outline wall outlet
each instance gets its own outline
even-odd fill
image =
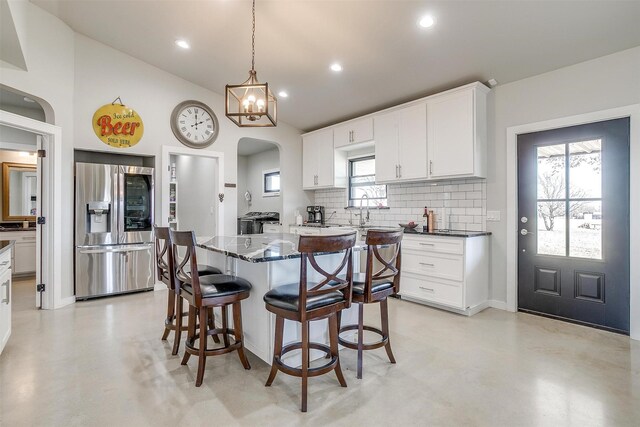
[[[499,211],[487,211],[487,221],[500,221],[501,216],[501,212]]]

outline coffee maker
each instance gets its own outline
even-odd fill
[[[324,206],[307,206],[307,223],[320,224],[324,224],[325,219],[324,212]]]

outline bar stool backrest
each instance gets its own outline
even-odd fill
[[[394,293],[399,292],[400,281],[401,259],[401,243],[403,236],[403,230],[378,230],[370,229],[367,233],[367,237],[366,242],[368,246],[367,254],[366,275],[364,293],[366,301],[371,300],[372,294],[372,287],[373,281],[384,280],[393,280]],[[381,254],[379,249],[384,246],[393,246],[393,256],[389,259],[385,259]],[[375,257],[382,265],[379,271],[373,272],[373,261]]]
[[[352,249],[356,241],[356,231],[350,234],[323,236],[300,236],[298,250],[301,254],[299,313],[301,318],[305,318],[307,299],[332,292],[339,291],[344,295],[346,309],[351,305],[351,294],[353,283],[353,270]],[[318,265],[315,257],[316,253],[327,253],[344,251],[344,256],[338,267],[332,272],[328,272]],[[312,269],[323,277],[318,283],[313,282],[308,288],[308,263]],[[341,274],[346,268],[346,274]]]
[[[193,293],[198,304],[201,300],[201,290],[199,277],[198,273],[196,253],[195,249],[196,245],[195,235],[193,231],[183,231],[169,230],[172,255],[169,259],[171,263],[170,266],[175,278],[175,283],[178,288],[183,284],[190,285],[193,289]],[[186,251],[184,257],[180,257],[178,248],[182,248]],[[187,265],[190,268],[186,269]]]
[[[173,275],[169,267],[169,259],[170,253],[169,248],[170,244],[169,227],[162,227],[154,226],[155,240],[156,264],[158,278],[169,287],[169,289],[174,290],[175,286],[174,285]]]

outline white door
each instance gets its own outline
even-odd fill
[[[351,140],[352,130],[351,123],[345,124],[347,125],[337,126],[334,130],[334,147],[337,148],[349,145],[353,141]]]
[[[473,90],[468,90],[445,95],[428,100],[427,107],[428,151],[430,178],[466,175],[472,175],[474,171],[474,135],[475,131],[474,114],[474,94]]]
[[[419,104],[400,110],[399,119],[399,175],[401,180],[407,180],[424,179],[428,177],[427,170],[427,109],[426,104]]]
[[[399,132],[398,126],[399,122],[399,112],[392,112],[380,116],[376,116],[374,120],[375,148],[375,166],[376,182],[381,183],[397,181],[399,173],[398,156]]]
[[[314,188],[316,184],[317,166],[316,140],[315,135],[310,135],[303,138],[303,188],[308,189]]]
[[[45,216],[43,209],[45,205],[43,189],[44,187],[44,178],[48,172],[48,162],[43,158],[38,155],[37,160],[36,201],[36,217]],[[36,278],[36,284],[43,284],[44,270],[47,259],[42,257],[43,238],[44,234],[43,229],[44,225],[38,225],[36,220],[35,264]],[[37,150],[44,150],[45,139],[49,137],[37,135]],[[42,297],[42,292],[38,292],[36,287],[36,307],[41,307]]]
[[[318,138],[316,142],[317,170],[317,187],[334,187],[334,151],[333,130],[331,129],[317,133]]]

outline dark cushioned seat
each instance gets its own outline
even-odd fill
[[[200,277],[200,285],[203,298],[227,296],[251,290],[252,285],[246,280],[236,276],[217,274]],[[191,285],[185,284],[180,288],[184,291],[193,294],[193,290]]]
[[[353,273],[353,293],[361,295],[364,294],[364,288],[366,280],[366,273]],[[379,280],[373,280],[372,285],[372,291],[373,293],[381,291],[393,287],[393,281],[388,279],[381,279]]]
[[[198,272],[199,276],[202,276],[216,274],[220,274],[223,272],[217,268],[210,266],[202,264],[198,264]],[[169,281],[168,272],[169,271],[163,270],[163,278]],[[189,268],[188,266],[184,268],[187,272],[191,270]]]
[[[291,311],[299,311],[299,283],[285,285],[279,286],[267,292],[264,296],[264,302],[275,307]],[[344,300],[343,295],[340,291],[333,291],[328,293],[307,298],[307,302],[306,311],[312,310]]]

